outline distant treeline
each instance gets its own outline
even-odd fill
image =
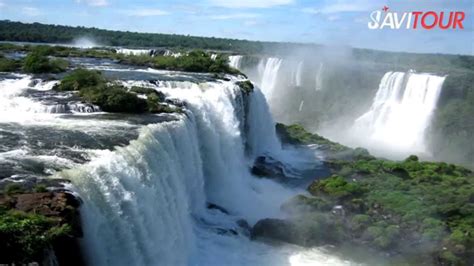
[[[441,74],[449,74],[453,72],[464,71],[474,71],[474,56],[464,55],[432,54],[424,54],[400,52],[390,52],[365,49],[353,49],[352,54],[355,60],[359,62],[363,61],[368,62],[372,62],[382,64],[388,64],[395,70],[407,70],[408,67],[415,70],[418,72],[427,72]]]
[[[95,28],[77,27],[36,23],[25,23],[0,20],[0,41],[36,42],[47,43],[70,43],[82,37],[87,37],[104,46],[117,46],[135,48],[155,48],[162,47],[187,50],[192,49],[218,50],[244,54],[262,54],[278,56],[291,55],[296,51],[306,51],[312,53],[324,47],[316,44],[310,44],[274,42],[265,42],[233,39],[209,37],[199,37],[186,35],[151,33],[143,33],[124,31],[114,31]],[[474,70],[474,57],[461,55],[417,54],[412,53],[390,52],[365,49],[351,49],[353,57],[358,60],[399,65],[403,67],[412,66],[419,71],[436,72],[450,72],[454,69],[463,69]],[[327,53],[330,47],[326,47],[319,52]]]
[[[14,22],[4,20],[0,22],[0,41],[36,42],[49,43],[71,43],[76,39],[82,37],[88,37],[102,45],[111,46],[150,48],[164,47],[180,49],[200,49],[230,51],[238,53],[257,53],[261,52],[266,48],[276,48],[280,49],[293,46],[310,46],[312,45],[254,41],[207,37],[198,37],[186,35],[151,33],[143,33],[124,31],[113,31],[94,28],[63,26],[59,25],[50,25],[38,23],[28,23]]]

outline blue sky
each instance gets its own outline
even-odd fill
[[[474,54],[474,0],[297,0],[123,0],[0,0],[0,19],[28,22],[38,22],[54,24],[90,26],[108,29],[144,32],[169,33],[222,37],[268,41],[304,42],[397,51],[466,54]],[[393,11],[465,11],[464,30],[432,30],[428,31],[400,30],[368,30],[369,15],[372,11],[381,9],[385,4]]]

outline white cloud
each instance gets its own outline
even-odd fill
[[[245,26],[249,27],[258,25],[259,23],[258,21],[254,20],[246,20],[248,21],[244,21],[243,25],[244,23],[244,27]]]
[[[232,8],[267,8],[277,6],[286,5],[294,3],[294,0],[209,0],[212,5],[221,7]]]
[[[375,3],[367,0],[332,0],[331,2],[327,1],[318,8],[306,8],[302,9],[303,12],[311,14],[332,14],[344,12],[357,12],[368,11],[372,10],[380,5],[379,3]]]
[[[256,18],[260,16],[259,14],[251,13],[235,13],[231,14],[227,14],[210,16],[209,18],[216,20],[220,20],[235,19],[243,19]]]
[[[42,13],[38,8],[30,7],[24,7],[21,9],[21,13],[27,16],[28,16],[32,17],[41,15]]]
[[[5,6],[5,5],[1,0],[0,3],[0,8]]]
[[[140,8],[136,9],[128,10],[121,12],[129,16],[143,17],[162,16],[167,15],[170,13],[169,12],[161,10],[162,9],[155,9],[143,8]]]
[[[99,6],[97,7],[107,6],[109,4],[108,1],[109,0],[76,0],[77,3],[84,3],[91,6]]]

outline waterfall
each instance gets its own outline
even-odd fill
[[[319,67],[316,76],[315,90],[318,91],[322,89],[322,82],[323,68],[324,64],[321,62],[319,65]]]
[[[241,66],[241,61],[243,57],[240,55],[232,55],[234,56],[229,56],[229,65],[234,68],[237,69],[239,69]]]
[[[180,87],[176,81],[172,87],[170,83],[164,83],[155,87],[171,98],[186,102],[188,111],[177,120],[144,127],[138,139],[131,142],[128,146],[106,154],[101,158],[71,170],[63,171],[60,175],[73,181],[74,188],[84,200],[83,213],[85,237],[84,243],[90,263],[94,265],[191,265],[208,258],[197,255],[207,252],[213,241],[219,241],[219,235],[209,232],[209,225],[222,223],[229,227],[228,218],[210,217],[209,211],[204,208],[207,202],[214,202],[230,211],[237,217],[245,217],[251,224],[264,217],[280,217],[279,206],[295,192],[270,181],[255,179],[249,173],[241,124],[245,118],[238,110],[243,108],[241,100],[243,92],[232,82],[208,82],[206,86]],[[277,143],[273,124],[262,95],[257,91],[256,97],[251,97],[248,111],[250,143],[254,151],[276,150]],[[219,265],[226,264],[225,259],[244,261],[239,257],[227,258],[223,256]],[[265,144],[257,142],[257,138],[268,139]],[[221,246],[221,251],[212,252],[230,252]],[[203,247],[201,241],[208,241]]]
[[[247,141],[251,149],[251,153],[254,157],[266,153],[278,154],[281,146],[276,136],[274,128],[275,127],[275,123],[270,113],[268,105],[262,92],[257,88],[250,96],[249,113],[248,122],[248,128]]]
[[[430,120],[437,103],[445,77],[442,77],[429,74],[425,74],[393,72],[389,72],[384,75],[381,81],[380,85],[369,111],[364,114],[355,121],[354,130],[363,133],[357,135],[368,137],[369,141],[374,142],[384,147],[398,151],[423,152],[427,152],[424,140],[425,138],[425,129],[429,126]]]
[[[273,91],[274,90],[277,83],[278,74],[282,61],[282,59],[270,57],[271,58],[266,59],[265,67],[263,69],[263,73],[261,76],[261,80],[260,87],[262,91],[267,98],[267,99],[271,98]]]
[[[229,76],[230,80],[197,82],[165,80],[121,81],[126,86],[138,85],[156,89],[164,93],[169,101],[183,102],[183,113],[162,115],[166,122],[145,125],[125,116],[113,116],[55,115],[73,108],[74,93],[52,91],[53,83],[37,80],[25,75],[13,75],[0,81],[0,122],[4,133],[28,137],[25,142],[11,143],[7,140],[0,143],[2,162],[31,161],[45,166],[44,175],[71,180],[65,187],[79,195],[83,202],[80,210],[84,234],[81,245],[89,265],[280,265],[284,266],[323,263],[327,265],[349,264],[318,248],[307,249],[289,245],[274,246],[248,239],[248,230],[240,227],[236,221],[243,219],[252,225],[261,218],[283,218],[280,208],[283,202],[302,191],[295,188],[288,188],[271,180],[252,177],[250,170],[255,157],[264,153],[272,156],[282,151],[275,133],[274,124],[262,92],[257,87],[252,94],[245,94],[235,83],[242,79]],[[218,204],[228,212],[207,208],[208,203]],[[76,109],[95,107],[77,104]]]
[[[295,78],[295,82],[296,86],[300,87],[302,84],[302,80],[303,64],[305,62],[301,61],[300,61],[296,69]]]
[[[300,113],[303,109],[304,104],[304,100],[303,99],[300,103],[299,108],[298,109]]]
[[[201,158],[198,149],[199,145],[194,125],[189,121],[179,121],[147,126],[143,128],[139,138],[124,148],[119,148],[115,151],[76,169],[66,171],[62,174],[73,181],[84,202],[82,212],[85,235],[84,244],[90,264],[95,265],[152,265],[156,264],[169,265],[186,265],[195,247],[192,230],[192,215],[205,207],[205,201],[203,189],[204,184]]]

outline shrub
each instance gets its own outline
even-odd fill
[[[364,229],[369,225],[370,225],[370,216],[362,214],[359,214],[352,217],[352,219],[351,224],[353,228],[353,230],[358,231]]]
[[[39,73],[55,73],[64,72],[68,66],[68,62],[64,60],[60,59],[55,59],[51,60],[40,50],[34,50],[28,54],[24,60],[23,65],[23,69],[25,72],[38,74]]]
[[[160,103],[166,99],[163,94],[150,88],[136,87],[128,89],[123,86],[118,84],[108,83],[99,71],[88,70],[84,69],[77,69],[66,76],[53,88],[58,91],[79,91],[79,94],[84,101],[97,105],[104,111],[108,112],[129,113],[140,113],[147,112],[158,113],[167,112],[167,113],[180,111],[179,109]],[[147,98],[146,100],[137,96],[137,94],[146,94]]]
[[[56,220],[41,215],[31,214],[27,214],[23,212],[15,211],[0,211],[0,240],[0,249],[2,252],[2,259],[5,262],[30,263],[37,260],[42,257],[44,251],[55,239],[69,234],[72,230],[69,225],[59,225]]]
[[[407,157],[405,161],[407,162],[411,161],[418,162],[419,160],[418,156],[414,155],[409,155],[411,156]]]
[[[103,111],[109,112],[132,113],[142,113],[147,111],[147,101],[136,96],[138,95],[126,91],[125,87],[118,85],[107,85],[103,84],[98,86],[81,89],[80,94],[83,99],[88,102],[100,106]]]
[[[6,58],[2,55],[0,55],[0,72],[11,72],[16,70],[20,67],[20,63],[18,61],[11,59]]]
[[[34,191],[38,193],[48,192],[48,190],[46,186],[47,185],[39,184],[34,187]]]
[[[437,219],[436,219],[429,217],[430,218],[425,218],[422,223],[423,237],[424,237],[430,240],[441,240],[445,233],[445,228],[444,223]]]
[[[5,194],[10,195],[17,194],[25,192],[24,191],[23,187],[19,184],[15,183],[9,183],[5,188],[4,190]]]
[[[392,245],[396,243],[396,241],[399,237],[400,233],[399,227],[395,225],[388,225],[383,222],[380,222],[375,225],[371,226],[367,229],[368,234],[372,240],[374,245],[381,249],[387,249]]]
[[[214,61],[209,54],[201,50],[193,50],[193,51],[178,57],[160,55],[153,57],[145,55],[137,55],[120,56],[121,63],[143,66],[148,66],[159,69],[173,70],[195,72],[223,73],[240,74],[238,70],[230,68],[228,64],[227,59],[220,54]]]
[[[105,83],[107,81],[103,77],[99,71],[90,70],[82,69],[76,69],[64,77],[54,88],[55,90],[60,91],[72,91],[79,90],[82,88],[97,86]]]
[[[362,187],[358,183],[354,182],[348,182],[341,176],[334,175],[326,179],[318,181],[316,181],[311,185],[309,189],[312,194],[317,195],[322,193],[333,197],[340,198],[359,195],[363,193]]]

